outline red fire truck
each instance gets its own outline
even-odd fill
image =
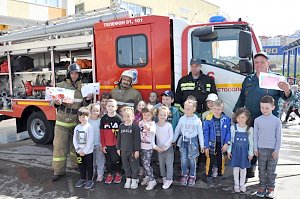
[[[108,92],[116,86],[115,82],[119,80],[120,74],[125,70],[130,69],[134,71],[135,77],[133,86],[142,93],[143,98],[147,100],[150,92],[154,90],[160,93],[168,89],[175,90],[179,79],[189,73],[189,61],[193,56],[202,60],[202,71],[215,79],[219,97],[225,102],[225,112],[230,115],[241,90],[242,82],[246,75],[252,73],[253,69],[251,62],[255,53],[262,50],[259,41],[249,23],[240,20],[236,21],[221,21],[190,25],[183,19],[174,19],[164,16],[145,16],[132,18],[128,11],[121,10],[112,12],[110,8],[106,8],[60,19],[49,21],[47,23],[14,31],[0,36],[0,63],[7,61],[8,72],[0,73],[0,111],[1,117],[16,118],[17,132],[27,131],[34,142],[44,144],[52,141],[55,121],[56,110],[49,102],[44,99],[44,91],[46,86],[54,86],[66,75],[66,67],[69,63],[84,59],[92,61],[92,67],[83,69],[83,83],[100,82],[100,92]],[[24,58],[23,62],[17,60]]]

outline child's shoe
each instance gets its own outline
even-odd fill
[[[99,175],[98,174],[96,181],[98,182],[102,182],[103,180],[103,176]]]
[[[274,189],[272,188],[268,188],[268,189],[265,195],[267,198],[275,198]]]
[[[120,173],[116,173],[113,183],[118,184],[121,182],[122,178],[122,177]]]
[[[126,183],[125,181],[124,187],[125,189],[129,189],[131,185],[131,178],[126,178]]]
[[[148,184],[149,180],[149,176],[145,176],[142,181],[141,184],[142,186],[143,184],[143,186]]]
[[[196,177],[194,176],[190,176],[188,180],[188,186],[194,186],[195,185]]]
[[[137,189],[138,187],[138,179],[132,179],[131,182],[130,188],[133,189]]]
[[[85,185],[84,188],[85,189],[91,189],[93,187],[94,183],[92,180],[87,180]]]
[[[173,180],[166,180],[162,187],[164,189],[168,189],[171,185],[173,182]]]
[[[256,194],[256,196],[263,198],[265,197],[266,191],[265,193],[265,188],[259,188]]]
[[[187,185],[188,181],[188,176],[187,175],[183,175],[180,180],[181,185],[185,185],[183,186]]]
[[[240,192],[240,188],[239,185],[234,185],[234,192],[239,193]]]
[[[149,181],[147,186],[146,189],[147,190],[153,190],[154,188],[157,184],[156,180],[151,180],[153,181]]]
[[[111,184],[113,180],[113,176],[109,173],[106,178],[105,183],[106,184]]]
[[[246,192],[246,187],[243,185],[240,186],[240,191],[244,193]]]
[[[218,168],[217,167],[213,167],[212,171],[213,170],[212,178],[213,176],[214,178],[218,176]]]
[[[75,185],[76,188],[79,188],[85,185],[86,184],[86,180],[82,179],[81,179],[77,181]]]

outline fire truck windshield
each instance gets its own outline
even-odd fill
[[[212,41],[202,41],[197,37],[192,35],[192,56],[201,59],[204,63],[212,65],[217,67],[236,72],[239,72],[239,66],[238,64],[240,59],[239,56],[238,43],[239,45],[239,32],[242,30],[239,28],[227,28],[229,27],[222,28],[218,28],[216,26],[214,30],[217,34],[217,38]]]

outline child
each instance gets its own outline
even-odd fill
[[[107,104],[107,100],[112,98],[110,94],[111,93],[104,93],[101,95],[100,102],[100,107],[101,105],[100,110],[100,119],[103,115],[107,114],[106,106]]]
[[[299,105],[300,107],[299,101],[300,97],[298,89],[298,85],[293,85],[292,84],[291,89],[294,93],[293,97],[292,98],[290,104],[289,102],[288,110],[287,110],[285,119],[283,123],[287,123],[288,120],[291,113],[294,112],[300,119],[300,115],[298,109],[299,111]]]
[[[146,106],[146,102],[144,101],[139,101],[136,108],[136,111],[133,123],[137,125],[139,124],[139,123],[142,119],[142,112],[141,112],[144,107]]]
[[[180,113],[178,109],[177,108],[172,106],[172,104],[174,101],[174,93],[172,91],[168,90],[167,90],[161,95],[162,97],[162,104],[166,106],[170,110],[169,113],[167,120],[169,122],[172,124],[173,131],[173,133],[178,123],[180,117]]]
[[[180,149],[181,155],[181,165],[182,173],[181,184],[184,185],[194,186],[196,179],[196,160],[199,155],[199,144],[200,142],[201,153],[204,153],[204,144],[202,126],[201,120],[194,113],[197,107],[196,102],[191,100],[187,100],[184,104],[184,116],[181,117],[175,131],[175,136],[174,134],[173,142],[175,142],[180,134],[181,134],[177,145]],[[190,168],[188,169],[188,160]],[[189,178],[188,175],[188,171],[189,169]]]
[[[149,96],[149,104],[155,106],[159,101],[159,97],[157,92],[156,91],[152,91]]]
[[[169,108],[165,106],[162,106],[158,108],[158,121],[156,124],[156,131],[155,135],[156,139],[156,142],[153,147],[157,152],[158,150],[158,156],[160,169],[160,173],[162,177],[163,181],[163,185],[162,188],[164,189],[168,189],[171,185],[173,182],[173,169],[174,155],[174,151],[172,146],[173,134],[173,130],[172,126],[168,121],[167,123],[167,118],[169,114]]]
[[[121,116],[116,113],[117,107],[117,101],[113,99],[109,99],[107,102],[107,107],[106,105],[107,113],[101,119],[100,126],[101,136],[100,138],[101,142],[102,150],[105,155],[106,159],[106,166],[108,173],[105,182],[107,184],[116,183],[120,183],[122,178],[121,174],[121,166],[120,157],[117,153],[116,144],[117,146],[117,137],[119,126],[122,122],[122,120]],[[114,179],[113,177],[113,172],[116,172]]]
[[[274,193],[276,174],[275,170],[277,165],[279,152],[281,145],[282,128],[280,119],[273,115],[272,112],[275,108],[274,103],[274,99],[270,96],[263,96],[260,102],[260,108],[262,115],[255,119],[254,124],[254,153],[258,158],[259,174],[259,178],[260,182],[258,192],[255,194],[259,197],[263,197],[274,198]]]
[[[153,147],[155,135],[156,127],[155,128],[155,123],[153,120],[153,115],[154,107],[151,105],[149,105],[142,109],[143,120],[139,122],[141,137],[141,157],[142,163],[145,173],[145,177],[141,183],[141,185],[145,185],[147,184],[146,190],[152,190],[157,184],[156,180],[154,179],[153,168],[151,167],[151,163],[153,151]]]
[[[203,113],[202,114],[202,120],[203,122],[206,118],[207,116],[208,118],[208,119],[212,117],[213,116],[212,112],[213,102],[218,99],[218,96],[214,93],[210,93],[207,98],[206,101],[207,108],[208,110]]]
[[[223,113],[224,105],[223,101],[218,99],[218,100],[214,101],[212,110],[213,114],[213,117],[204,121],[204,127],[203,129],[204,133],[205,153],[207,158],[206,165],[206,174],[208,183],[212,183],[212,169],[214,164],[217,163],[219,180],[224,173],[224,162],[223,155],[227,150],[230,143],[231,138],[230,137],[230,133],[231,119]]]
[[[96,181],[100,183],[103,179],[104,170],[105,160],[105,156],[103,152],[102,153],[102,148],[100,144],[100,117],[99,119],[100,113],[100,104],[96,103],[90,105],[90,117],[88,121],[92,126],[94,130],[94,147],[93,156],[94,154],[93,161],[93,167],[95,171],[94,173],[98,172],[97,173],[97,177]]]
[[[245,182],[246,178],[247,168],[250,168],[251,164],[250,162],[253,157],[253,129],[251,126],[250,111],[245,108],[238,108],[234,116],[233,120],[235,124],[231,126],[231,143],[228,148],[228,158],[230,161],[230,166],[233,167],[234,185],[234,192],[246,192]]]
[[[78,110],[78,117],[80,124],[77,125],[74,130],[73,139],[73,144],[76,151],[77,157],[77,162],[78,164],[81,177],[80,179],[75,185],[76,188],[80,188],[80,187],[84,186],[85,189],[89,189],[92,188],[93,184],[94,184],[92,179],[93,177],[93,163],[94,133],[93,128],[89,122],[88,124],[88,120],[90,112],[88,108],[82,107]]]
[[[124,123],[120,124],[119,131],[117,139],[118,140],[117,145],[117,150],[118,154],[122,157],[122,162],[126,177],[126,182],[124,186],[124,188],[129,188],[134,189],[138,188],[138,184],[139,156],[139,151],[141,148],[141,139],[140,135],[139,128],[137,125],[133,124],[134,115],[134,111],[132,107],[128,107],[124,109],[123,115]]]

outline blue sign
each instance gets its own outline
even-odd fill
[[[265,51],[267,54],[272,56],[273,55],[283,55],[283,51],[282,46],[263,46],[264,53]]]

